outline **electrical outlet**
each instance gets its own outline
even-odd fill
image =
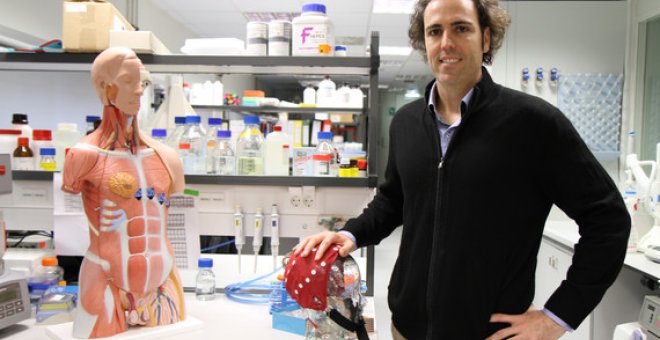
[[[315,197],[316,199],[315,191],[315,187],[311,186],[303,186],[302,189],[302,203],[304,207],[311,208],[315,206]]]
[[[291,207],[294,208],[298,208],[303,206],[302,199],[303,195],[302,194],[302,188],[298,187],[289,187],[289,202]]]

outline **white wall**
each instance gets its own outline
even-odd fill
[[[513,89],[521,90],[521,72],[524,67],[529,68],[531,77],[530,83],[525,92],[539,96],[556,105],[557,101],[556,92],[551,90],[546,80],[539,91],[532,82],[537,67],[543,67],[548,80],[550,68],[557,67],[560,74],[591,73],[622,73],[624,67],[627,7],[626,2],[617,1],[511,1],[502,3],[511,16],[512,22],[502,49],[497,54],[492,67],[494,80]]]

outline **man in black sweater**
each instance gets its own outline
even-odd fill
[[[419,0],[412,15],[409,33],[412,45],[424,55],[435,77],[426,90],[424,98],[406,105],[397,112],[391,124],[389,152],[385,178],[374,198],[360,216],[347,222],[345,228],[337,233],[326,232],[306,238],[294,250],[307,257],[315,247],[318,259],[332,243],[341,244],[340,255],[344,256],[357,247],[377,244],[397,227],[403,225],[400,249],[389,286],[388,302],[392,313],[392,328],[394,339],[555,339],[577,327],[595,307],[618,274],[623,263],[630,226],[630,218],[614,183],[587,148],[571,124],[557,108],[540,99],[495,84],[482,64],[490,64],[494,54],[501,45],[510,18],[496,0]],[[546,219],[554,203],[578,224],[581,236],[566,278],[540,310],[531,305],[534,295],[536,260]]]

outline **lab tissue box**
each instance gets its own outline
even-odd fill
[[[109,40],[109,47],[121,46],[131,48],[135,53],[156,54],[171,54],[169,50],[165,46],[151,31],[110,31]]]
[[[272,328],[275,329],[295,334],[303,336],[305,335],[307,318],[298,315],[303,311],[298,305],[293,305],[281,309],[281,310],[272,312]]]
[[[126,31],[135,31],[132,26],[113,5],[104,1],[96,2],[65,1],[63,4],[63,25],[62,36],[63,48],[68,52],[99,52],[104,50],[109,47],[109,32],[113,30]]]

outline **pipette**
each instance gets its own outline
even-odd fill
[[[240,208],[240,205],[237,204],[235,208],[234,218],[235,240],[235,246],[237,250],[238,258],[238,270],[241,274],[241,253],[242,247],[245,242],[245,238],[243,228],[243,215]]]
[[[277,211],[277,206],[275,203],[272,207],[271,218],[271,251],[273,258],[273,270],[277,270],[277,260],[279,253],[279,215]]]
[[[255,222],[254,226],[255,228],[253,242],[253,248],[255,256],[254,261],[254,271],[256,274],[257,270],[258,255],[263,242],[263,216],[261,208],[257,208],[255,215]]]

